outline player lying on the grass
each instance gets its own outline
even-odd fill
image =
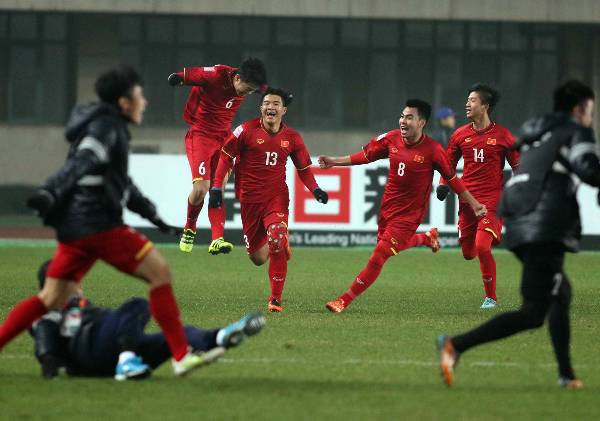
[[[132,68],[124,66],[103,72],[95,82],[95,91],[101,101],[75,107],[66,128],[66,137],[70,145],[68,157],[62,168],[47,180],[45,184],[28,199],[27,205],[36,210],[46,223],[56,229],[58,245],[47,275],[44,287],[39,293],[17,304],[0,327],[0,349],[49,311],[62,309],[84,276],[98,259],[102,260],[123,272],[144,280],[149,285],[149,304],[151,313],[163,332],[171,351],[173,368],[176,375],[182,375],[203,364],[203,357],[191,353],[180,318],[180,314],[171,285],[171,274],[168,264],[147,238],[133,229],[123,224],[122,213],[124,204],[131,210],[148,219],[164,231],[172,230],[158,216],[154,205],[142,195],[128,175],[129,134],[128,123],[141,124],[146,104],[140,77]]]
[[[319,156],[319,165],[325,169],[337,166],[359,165],[387,158],[390,164],[388,178],[379,213],[377,244],[365,268],[360,272],[346,292],[336,299],[327,303],[326,307],[333,312],[341,312],[348,307],[353,300],[375,282],[387,260],[405,249],[422,245],[430,247],[434,253],[439,249],[438,233],[435,227],[425,233],[416,234],[416,230],[423,220],[429,202],[434,169],[447,179],[450,186],[461,198],[472,207],[474,214],[481,218],[487,210],[467,191],[462,182],[455,174],[442,147],[435,141],[423,133],[431,114],[431,107],[427,102],[417,99],[412,99],[407,101],[399,120],[400,129],[392,130],[373,139],[360,151],[348,156],[339,157]]]
[[[240,201],[244,238],[248,254],[254,264],[261,265],[269,261],[269,277],[271,288],[271,295],[268,301],[268,311],[273,312],[282,312],[281,297],[287,273],[287,262],[292,255],[288,240],[288,220],[289,194],[286,182],[286,163],[289,156],[293,160],[298,175],[304,184],[319,202],[327,203],[328,195],[319,188],[310,167],[312,163],[301,135],[297,131],[281,122],[293,97],[283,90],[270,88],[263,94],[260,109],[261,117],[247,121],[237,127],[224,145],[213,187],[210,192],[210,201],[214,207],[222,206],[222,191],[224,175],[232,168],[234,158],[236,159],[235,172],[236,195]]]
[[[453,169],[461,158],[465,161],[462,179],[466,187],[474,197],[486,206],[488,212],[484,218],[477,218],[467,203],[460,201],[459,208],[459,240],[464,258],[468,261],[478,256],[485,294],[481,309],[495,308],[497,299],[496,292],[496,264],[491,250],[492,246],[499,244],[502,230],[502,220],[497,215],[496,209],[503,186],[503,171],[505,159],[515,171],[519,161],[519,153],[514,147],[514,137],[508,129],[491,120],[490,115],[499,100],[499,93],[488,85],[477,83],[469,89],[466,105],[466,115],[470,123],[458,128],[451,137],[446,151]],[[444,200],[450,190],[443,178],[436,190],[438,199]]]
[[[35,342],[35,354],[42,367],[42,374],[46,379],[57,376],[60,368],[65,368],[68,375],[76,376],[97,377],[113,376],[118,380],[137,379],[149,376],[153,370],[168,360],[171,356],[168,344],[162,333],[146,334],[144,331],[150,317],[148,301],[142,298],[131,298],[115,310],[93,306],[83,295],[81,288],[77,289],[63,309],[49,312],[33,324],[32,332]],[[202,356],[205,365],[213,362],[223,355],[226,349],[240,345],[247,337],[257,334],[265,325],[265,316],[254,312],[223,328],[205,330],[192,326],[184,326],[185,333],[193,352]],[[49,261],[41,265],[38,274],[38,279],[41,290],[45,281]]]
[[[192,174],[192,189],[187,200],[187,217],[184,231],[180,241],[180,251],[191,252],[195,238],[197,218],[203,206],[204,199],[213,181],[221,150],[225,139],[230,135],[232,120],[247,95],[260,89],[266,89],[266,73],[263,63],[258,59],[251,58],[242,62],[240,69],[224,65],[186,68],[181,72],[171,74],[168,79],[171,86],[192,85],[184,110],[183,118],[190,127],[185,136],[186,152]],[[225,211],[224,207],[212,207],[208,205],[208,217],[211,225],[212,241],[208,249],[210,254],[229,253],[233,247],[231,243],[224,240]]]
[[[554,93],[554,112],[528,121],[524,124],[521,138],[518,143],[522,153],[520,166],[505,187],[499,209],[506,222],[505,244],[522,263],[521,290],[523,301],[520,310],[500,314],[471,331],[453,337],[441,336],[437,340],[441,351],[441,373],[446,384],[450,386],[453,382],[453,370],[461,354],[476,346],[513,335],[522,331],[541,327],[547,318],[553,348],[558,364],[559,386],[578,389],[584,386],[576,377],[570,359],[570,316],[571,286],[563,268],[565,253],[578,251],[581,234],[581,223],[576,193],[579,180],[596,187],[600,187],[600,162],[596,153],[596,143],[592,128],[595,92],[579,81],[570,81],[558,86]]]

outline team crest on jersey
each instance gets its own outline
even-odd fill
[[[289,146],[289,141],[285,140],[282,140],[280,143],[281,147],[284,148],[288,148]]]
[[[420,163],[424,163],[425,159],[423,156],[419,155],[415,155],[413,159],[414,161],[415,162]]]
[[[490,224],[490,220],[487,218],[483,218],[482,222],[485,224]]]
[[[469,137],[468,137],[464,139],[465,143],[467,143],[471,142],[472,139]]]
[[[266,140],[260,138],[255,141],[259,144],[263,144],[265,141]]]
[[[496,139],[494,138],[488,138],[486,142],[487,145],[496,145],[497,143]]]
[[[397,153],[398,151],[399,150],[395,147],[392,147],[391,150],[392,153]]]

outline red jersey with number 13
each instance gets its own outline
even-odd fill
[[[214,65],[216,66],[204,67],[184,68],[183,76],[185,85],[192,85],[185,107],[183,117],[186,122],[204,136],[223,142],[230,133],[233,119],[245,97],[238,95],[233,85],[233,76],[238,69],[224,65]]]
[[[469,191],[479,202],[486,205],[488,211],[495,212],[503,187],[503,171],[506,158],[513,170],[517,168],[519,161],[519,154],[517,150],[511,149],[515,142],[514,137],[508,129],[494,122],[482,131],[475,130],[471,124],[464,125],[456,130],[451,137],[446,152],[454,170],[462,155],[464,163],[462,180]]]
[[[380,159],[389,158],[390,165],[388,178],[381,204],[380,217],[388,221],[393,219],[395,224],[404,225],[408,229],[417,229],[423,220],[429,203],[433,177],[433,171],[437,170],[444,178],[452,179],[455,174],[441,145],[426,135],[422,135],[418,142],[412,145],[406,142],[398,129],[383,134],[373,139],[363,148],[365,155],[369,161],[375,161]]]
[[[301,170],[309,167],[312,163],[308,152],[301,136],[298,132],[282,123],[279,132],[274,134],[266,130],[262,125],[260,117],[246,122],[236,128],[221,150],[231,158],[236,158],[235,169],[235,177],[236,195],[241,203],[259,203],[267,201],[276,196],[281,195],[290,196],[286,182],[286,162],[290,156],[296,168]]]

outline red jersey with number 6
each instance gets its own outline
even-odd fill
[[[302,170],[312,165],[311,159],[301,136],[298,132],[282,123],[279,132],[272,134],[263,127],[259,117],[245,122],[235,129],[222,148],[222,152],[232,158],[236,158],[235,169],[235,177],[236,195],[241,203],[258,203],[267,201],[278,195],[290,196],[286,182],[286,162],[290,156],[296,168]]]
[[[493,122],[485,130],[479,131],[475,130],[472,124],[465,125],[457,129],[451,137],[446,152],[454,170],[459,160],[463,156],[464,166],[462,179],[466,187],[477,200],[486,205],[488,212],[495,212],[503,187],[503,171],[506,159],[514,171],[518,167],[519,159],[519,152],[511,147],[515,144],[514,137],[508,129]]]
[[[245,97],[238,95],[233,85],[233,79],[235,72],[239,69],[220,64],[215,66],[205,67],[184,68],[183,74],[184,84],[193,86],[189,94],[185,107],[183,117],[186,122],[204,136],[223,142],[230,133],[233,119]]]
[[[394,130],[383,134],[373,139],[363,148],[366,158],[371,161],[388,158],[390,166],[388,178],[381,204],[380,213],[380,218],[387,220],[394,219],[394,224],[405,225],[407,229],[417,229],[423,220],[429,203],[434,170],[439,171],[444,178],[451,179],[455,176],[454,170],[450,167],[450,163],[441,145],[426,135],[422,136],[417,143],[412,145],[406,142],[402,136],[400,130]]]

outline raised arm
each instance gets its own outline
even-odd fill
[[[181,86],[186,85],[201,86],[211,82],[219,76],[214,66],[210,66],[208,67],[198,67],[184,68],[183,71],[170,74],[168,78],[168,83],[172,86]]]
[[[388,157],[387,138],[388,133],[384,133],[377,137],[372,139],[364,146],[362,150],[346,156],[333,157],[327,156],[319,156],[318,161],[320,168],[325,169],[331,168],[335,166],[343,166],[360,165],[364,164]]]

